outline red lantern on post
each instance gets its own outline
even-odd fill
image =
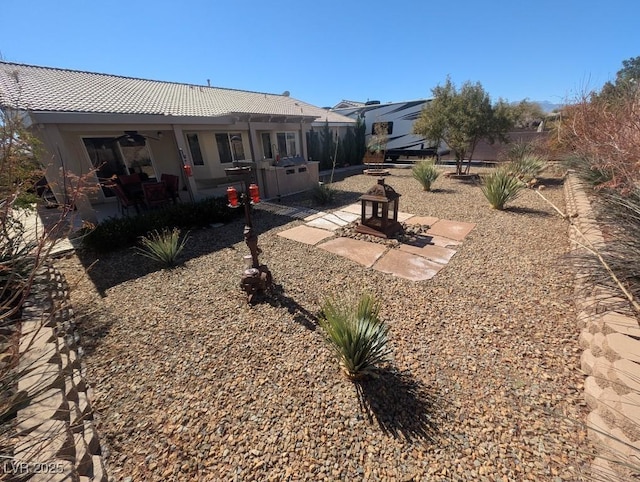
[[[238,205],[238,200],[237,191],[233,186],[229,186],[227,189],[227,195],[230,207],[237,207]]]
[[[257,184],[253,183],[249,185],[249,193],[251,200],[253,204],[256,204],[260,202],[259,192],[259,188]]]
[[[192,169],[190,165],[186,164],[183,167],[184,170],[187,177],[191,177],[192,175]]]

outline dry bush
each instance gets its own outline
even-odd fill
[[[596,177],[601,180],[598,187],[614,189],[623,194],[640,188],[640,87],[635,83],[629,83],[618,87],[615,96],[606,96],[593,93],[583,95],[579,101],[565,108],[560,121],[556,127],[556,135],[552,137],[556,148],[573,154],[575,162],[573,167],[588,174],[588,170],[605,175]]]

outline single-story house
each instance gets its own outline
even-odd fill
[[[65,175],[86,175],[95,188],[77,205],[84,220],[95,220],[97,210],[116,203],[116,196],[104,181],[119,175],[138,173],[146,178],[158,181],[163,173],[179,177],[179,191],[181,200],[195,200],[215,195],[223,195],[232,180],[226,176],[224,168],[246,163],[253,167],[264,198],[272,198],[308,189],[319,181],[317,162],[307,162],[306,134],[315,121],[341,125],[353,124],[354,120],[309,104],[291,96],[134,78],[105,74],[4,62],[0,62],[0,108],[16,110],[24,115],[25,123],[41,141],[44,149],[42,160],[48,181],[59,201],[64,198]],[[298,162],[278,164],[284,158],[293,158]]]

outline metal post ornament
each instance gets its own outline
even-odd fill
[[[260,202],[259,189],[255,183],[250,183],[251,177],[251,167],[235,167],[224,169],[229,177],[238,179],[243,182],[244,190],[240,192],[232,185],[227,188],[228,207],[237,208],[244,206],[245,218],[244,238],[251,254],[244,257],[246,265],[239,286],[246,292],[249,304],[253,302],[256,294],[263,294],[272,288],[273,279],[270,271],[266,265],[260,263],[258,257],[262,252],[258,245],[258,237],[253,228],[251,213],[251,206]]]

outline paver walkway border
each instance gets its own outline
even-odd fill
[[[629,464],[634,467],[640,467],[640,344],[640,328],[635,317],[618,312],[629,303],[609,288],[602,286],[594,286],[588,281],[590,273],[584,265],[576,262],[575,298],[577,322],[582,329],[580,336],[580,344],[584,351],[581,358],[581,368],[586,376],[584,384],[585,399],[591,411],[588,415],[586,424],[590,437],[600,450],[600,455],[592,462],[592,475],[600,480],[621,480],[616,468]],[[604,239],[584,189],[574,174],[570,174],[565,182],[565,195],[567,211],[576,227],[584,234],[584,239],[573,227],[569,227],[573,253],[587,255],[586,249],[582,248],[586,241],[597,247],[604,245]]]
[[[456,248],[474,228],[476,224],[441,219],[434,217],[418,216],[408,213],[398,213],[398,219],[409,224],[429,225],[429,229],[419,242],[412,244],[402,244],[396,249],[377,243],[345,237],[336,237],[334,233],[341,227],[360,219],[361,206],[357,203],[345,206],[330,212],[297,209],[266,203],[261,209],[277,214],[291,216],[303,220],[305,224],[278,233],[279,236],[295,241],[311,245],[332,253],[345,257],[365,267],[413,281],[423,281],[433,278],[452,258],[456,252]]]

